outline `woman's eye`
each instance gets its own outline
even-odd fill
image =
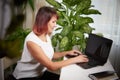
[[[54,24],[56,21],[53,21]]]

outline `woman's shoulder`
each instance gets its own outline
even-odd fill
[[[36,36],[33,31],[31,32],[26,36],[26,40],[36,40],[37,37]]]

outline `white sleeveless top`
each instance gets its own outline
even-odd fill
[[[30,32],[28,36],[27,36],[25,40],[24,47],[21,59],[17,62],[17,65],[13,73],[13,75],[16,79],[25,78],[32,77],[36,77],[42,75],[43,71],[46,69],[41,63],[34,59],[30,52],[28,50],[26,44],[27,41],[31,41],[35,43],[42,48],[46,56],[47,54],[48,58],[52,59],[54,52],[53,48],[51,44],[51,40],[49,36],[48,35],[46,36],[47,40],[47,42],[44,42],[37,37],[34,33],[35,32]]]

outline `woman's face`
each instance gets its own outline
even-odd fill
[[[56,26],[56,24],[57,18],[54,16],[53,16],[48,23],[48,33],[52,33],[52,32]]]

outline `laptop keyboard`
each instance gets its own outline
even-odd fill
[[[99,63],[99,62],[92,58],[93,57],[88,57],[89,61],[90,62],[80,63],[76,63],[77,65],[82,67],[86,69],[94,67],[100,64]],[[69,55],[65,57],[70,58],[71,58],[76,56],[69,56]]]
[[[92,66],[96,66],[98,63],[99,62],[94,59],[90,57],[89,56],[89,60],[88,65]]]
[[[77,63],[77,65],[83,67],[85,69],[91,68],[97,66],[99,63],[95,60],[93,58],[89,57],[89,62],[83,63]]]

